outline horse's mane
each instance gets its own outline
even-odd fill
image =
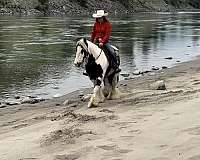
[[[98,45],[97,45],[89,40],[88,40],[85,38],[81,38],[77,43],[77,45],[81,45],[86,51],[88,48],[88,44],[91,44],[96,47],[99,48]]]
[[[81,45],[86,51],[88,47],[87,40],[84,38],[80,39],[77,43],[76,46]]]

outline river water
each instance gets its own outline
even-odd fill
[[[29,95],[40,96],[46,98],[51,98],[56,95],[62,95],[82,88],[91,87],[92,85],[88,78],[82,75],[83,71],[73,66],[73,62],[75,55],[75,47],[76,41],[80,38],[85,37],[89,38],[89,34],[94,21],[94,19],[87,17],[14,17],[10,16],[8,17],[0,16],[0,100],[11,99],[17,95],[22,96]],[[122,73],[131,73],[135,70],[149,70],[153,66],[159,67],[176,65],[178,60],[181,62],[190,60],[200,54],[200,13],[186,13],[182,12],[177,14],[164,13],[150,14],[137,14],[132,16],[112,17],[109,18],[113,26],[113,29],[111,38],[112,44],[116,45],[120,49]],[[172,61],[165,59],[167,57],[173,57]]]

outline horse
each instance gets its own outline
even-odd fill
[[[79,67],[85,65],[84,67],[86,72],[86,74],[90,79],[92,82],[94,86],[93,91],[93,93],[88,103],[88,107],[97,106],[101,103],[107,98],[108,99],[115,99],[119,98],[118,81],[119,83],[119,72],[115,72],[112,68],[106,55],[103,49],[98,46],[85,38],[81,38],[76,44],[76,54],[74,62],[75,66]],[[119,59],[119,51],[116,47],[112,46],[115,52]]]

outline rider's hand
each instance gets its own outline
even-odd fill
[[[103,43],[99,43],[99,47],[103,47]]]

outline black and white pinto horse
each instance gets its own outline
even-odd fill
[[[83,38],[78,41],[76,45],[76,56],[74,62],[75,65],[79,67],[84,65],[85,64],[86,75],[87,74],[94,85],[93,93],[88,104],[88,107],[96,106],[105,100],[105,98],[111,99],[115,99],[119,98],[118,82],[119,80],[119,73],[115,73],[111,66],[110,65],[108,60],[103,50],[100,48],[95,44]],[[113,46],[113,48],[118,55],[118,50],[117,48]]]

